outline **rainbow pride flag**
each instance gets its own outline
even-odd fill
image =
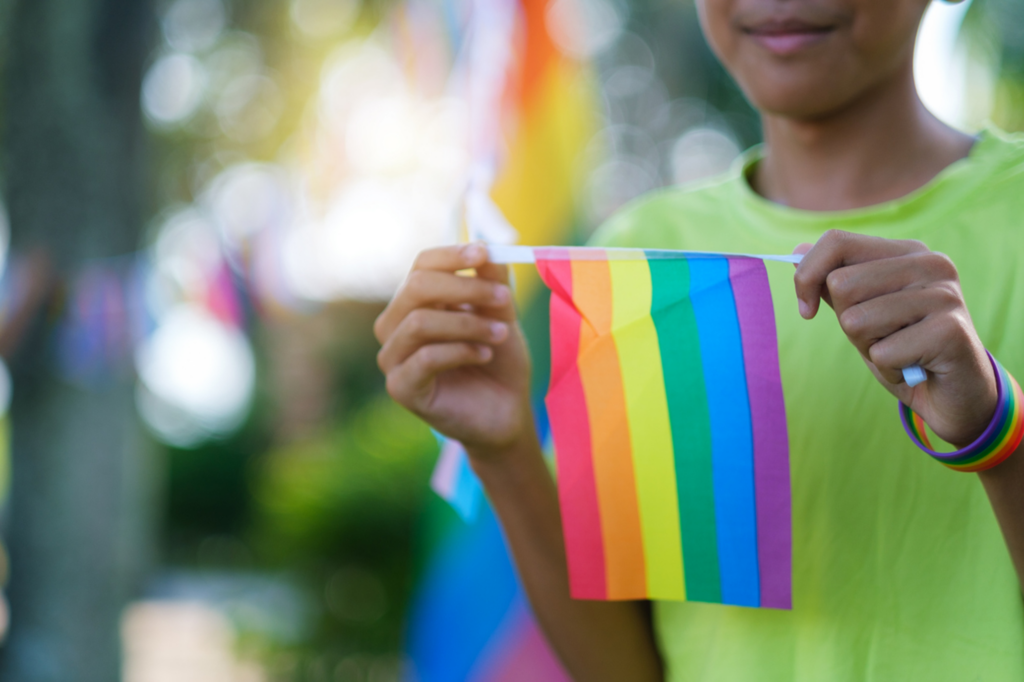
[[[788,441],[773,306],[764,262],[761,258],[628,249],[544,248],[532,251],[542,279],[552,291],[550,310],[552,369],[547,404],[555,446],[559,487],[572,595],[586,600],[667,599],[791,609],[791,516]]]

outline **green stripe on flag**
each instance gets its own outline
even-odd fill
[[[683,548],[687,599],[693,601],[722,602],[718,562],[712,458],[711,430],[696,317],[689,298],[690,276],[687,259],[652,259],[648,262],[652,280],[652,314],[659,340],[666,395],[668,403],[676,466],[677,490]]]

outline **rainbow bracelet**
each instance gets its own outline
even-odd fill
[[[1015,379],[988,352],[988,356],[996,375],[998,398],[996,411],[991,422],[978,439],[968,446],[954,452],[941,453],[934,450],[927,436],[923,419],[904,403],[899,402],[901,420],[907,433],[915,445],[949,468],[964,472],[977,472],[992,468],[1006,460],[1016,449],[1024,436],[1024,395]]]

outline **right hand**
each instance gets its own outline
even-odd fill
[[[386,376],[387,391],[394,399],[443,434],[460,441],[472,455],[507,449],[533,433],[529,400],[530,360],[517,320],[507,267],[487,262],[487,250],[479,244],[432,248],[420,253],[400,290],[375,322],[374,333],[382,345],[377,363]],[[458,270],[475,269],[476,277],[455,275]]]

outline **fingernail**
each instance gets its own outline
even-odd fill
[[[484,248],[478,244],[471,244],[463,247],[463,256],[466,261],[470,263],[475,263],[480,261],[485,255]]]
[[[495,287],[493,295],[494,301],[499,305],[505,305],[510,299],[510,293],[508,287],[501,285]]]
[[[507,332],[507,325],[500,322],[495,322],[490,324],[490,334],[491,338],[497,341],[504,339]]]
[[[810,318],[811,310],[809,305],[803,300],[799,298],[798,302],[800,315],[806,319]]]
[[[487,361],[491,359],[493,353],[492,349],[488,346],[479,346],[479,353],[482,360]]]

